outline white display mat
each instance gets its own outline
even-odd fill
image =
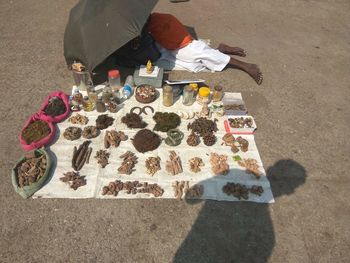
[[[195,184],[200,184],[204,186],[204,193],[201,199],[207,199],[231,201],[239,201],[235,197],[224,194],[221,188],[228,182],[240,183],[248,186],[257,185],[263,187],[264,193],[260,196],[250,193],[248,201],[263,203],[273,203],[274,199],[271,190],[253,135],[241,135],[249,141],[249,150],[243,154],[240,150],[237,154],[233,154],[228,146],[222,145],[222,138],[225,133],[224,121],[225,117],[218,118],[217,126],[219,130],[216,134],[217,138],[216,144],[210,147],[204,145],[202,141],[197,147],[187,146],[186,139],[190,133],[187,129],[187,124],[195,120],[183,120],[178,128],[186,134],[180,145],[175,147],[168,146],[163,141],[159,148],[154,151],[143,154],[136,151],[131,140],[139,129],[128,129],[125,124],[121,123],[121,118],[135,106],[146,106],[139,103],[133,97],[124,103],[124,107],[117,113],[104,113],[79,111],[79,114],[89,117],[88,125],[95,125],[95,121],[98,115],[107,114],[115,119],[114,124],[101,132],[97,138],[92,139],[90,145],[93,149],[89,164],[85,164],[81,170],[80,175],[86,176],[87,184],[74,190],[59,179],[65,172],[72,171],[71,163],[74,146],[78,146],[87,139],[82,138],[74,141],[66,140],[62,135],[65,129],[71,126],[77,126],[82,128],[85,126],[72,124],[67,120],[57,124],[59,138],[50,148],[56,159],[56,166],[53,175],[45,186],[34,194],[33,198],[103,198],[116,199],[155,198],[152,194],[143,193],[129,194],[121,190],[117,196],[108,195],[102,196],[102,188],[112,181],[119,180],[124,182],[136,180],[140,182],[156,183],[165,190],[163,195],[157,198],[175,198],[172,185],[176,181],[189,181],[191,186]],[[107,150],[110,154],[109,163],[105,168],[101,168],[94,157],[98,150],[104,149],[103,140],[106,130],[113,129],[124,132],[129,137],[127,141],[122,141],[118,148],[111,147]],[[227,155],[231,173],[225,175],[216,176],[211,172],[210,157],[211,152]],[[254,175],[248,173],[233,160],[234,155],[239,155],[243,158],[253,158],[257,160],[263,174],[260,179],[256,179]],[[118,157],[129,150],[136,154],[138,161],[135,167],[135,171],[130,175],[120,175],[117,170],[123,161]],[[195,102],[192,106],[184,106],[180,99],[171,107],[163,107],[161,98],[148,105],[152,106],[155,111],[177,112],[178,110],[187,111],[200,111],[201,106]],[[183,173],[173,176],[167,173],[165,169],[165,164],[172,149],[181,157]],[[161,170],[152,176],[147,174],[144,161],[151,156],[159,156],[161,160]],[[193,157],[201,157],[205,165],[198,174],[190,171],[188,161]],[[146,115],[142,114],[142,118],[148,124],[147,128],[152,130],[155,124],[152,118],[153,114]],[[242,99],[241,93],[230,93],[229,95]],[[162,138],[166,138],[166,133],[158,132]]]

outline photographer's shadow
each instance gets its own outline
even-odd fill
[[[222,262],[267,262],[275,244],[275,238],[273,226],[269,211],[269,204],[263,204],[247,202],[228,202],[206,201],[188,235],[177,251],[175,256],[173,262],[213,262],[217,263]],[[307,175],[303,166],[293,160],[288,159],[279,161],[267,169],[267,175],[270,181],[273,194],[278,203],[278,196],[293,194],[296,188],[305,183]],[[199,201],[188,199],[187,202],[191,204]]]

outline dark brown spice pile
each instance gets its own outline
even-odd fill
[[[216,118],[213,122],[212,120],[201,117],[200,117],[193,122],[188,124],[187,129],[192,131],[198,134],[202,137],[207,133],[213,133],[217,131],[218,130],[216,122],[217,122],[217,120]]]
[[[206,133],[203,136],[203,141],[205,145],[210,146],[214,145],[216,141],[216,135],[215,137],[214,133],[210,132]]]
[[[44,107],[44,112],[46,115],[54,117],[57,116],[64,114],[67,110],[66,106],[61,98],[56,97],[52,97],[49,101],[45,108]]]
[[[200,143],[200,139],[199,136],[192,131],[190,135],[188,136],[187,140],[187,144],[190,146],[196,146]]]
[[[156,197],[163,196],[161,195],[165,192],[164,191],[158,184],[148,184],[147,182],[141,183],[138,181],[128,181],[124,183],[122,181],[118,180],[117,181],[108,183],[108,186],[104,186],[102,191],[102,195],[112,195],[117,196],[120,191],[124,190],[128,194],[144,193],[148,193],[152,194]]]
[[[122,123],[126,124],[128,128],[145,128],[147,125],[138,114],[134,113],[127,113],[126,115],[122,117],[121,122],[122,120]]]
[[[61,181],[69,184],[70,188],[76,190],[80,187],[86,185],[86,181],[85,176],[80,176],[78,172],[71,171],[64,174],[64,175],[65,176],[60,178]]]
[[[46,122],[41,120],[36,120],[28,125],[23,131],[22,133],[22,137],[25,141],[28,144],[32,144],[30,143],[36,142],[44,138],[49,135],[51,131],[50,128]]]
[[[152,151],[158,148],[161,143],[161,139],[159,135],[147,129],[143,129],[139,131],[138,131],[132,140],[134,146],[137,151],[142,153],[150,151]]]
[[[260,186],[253,185],[251,188],[248,188],[247,186],[239,184],[239,183],[236,184],[232,182],[229,182],[225,185],[224,185],[222,189],[225,194],[234,196],[240,200],[243,198],[244,200],[248,200],[249,196],[249,192],[250,192],[259,196],[264,192],[263,188]]]
[[[34,152],[30,152],[25,155],[25,160],[16,167],[17,175],[17,180],[19,187],[22,187],[30,185],[33,183],[37,182],[44,174],[46,170],[47,166],[47,161],[45,155],[41,155],[37,154]]]
[[[115,119],[111,117],[106,114],[102,114],[104,115],[99,115],[97,119],[96,120],[96,127],[101,130],[105,129],[113,124],[114,120]]]
[[[177,114],[170,112],[172,113],[166,112],[156,112],[153,118],[156,123],[156,124],[153,130],[158,131],[166,132],[171,129],[174,129],[181,124],[181,118]]]

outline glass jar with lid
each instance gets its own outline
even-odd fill
[[[83,107],[84,111],[89,112],[94,110],[94,105],[90,100],[88,96],[84,96]]]
[[[174,101],[173,96],[173,90],[171,86],[170,85],[166,85],[164,86],[163,87],[163,105],[167,107],[168,107],[172,106]]]
[[[213,102],[218,102],[222,100],[223,96],[223,87],[218,85],[214,87],[213,98]]]
[[[113,93],[111,87],[107,86],[105,86],[102,93],[102,100],[104,103],[108,103],[109,102],[112,97],[113,99]]]
[[[183,90],[183,105],[188,106],[192,105],[194,102],[194,92],[193,88],[189,85],[186,85]]]
[[[197,102],[201,105],[203,105],[203,103],[208,103],[209,105],[210,99],[210,88],[208,87],[201,87],[198,92],[197,98]]]

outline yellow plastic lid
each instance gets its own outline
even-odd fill
[[[208,87],[202,87],[198,90],[200,91],[198,92],[201,97],[209,97],[210,93],[210,88]]]
[[[198,84],[196,83],[190,83],[192,84],[188,84],[192,87],[193,90],[197,91],[198,89]]]

